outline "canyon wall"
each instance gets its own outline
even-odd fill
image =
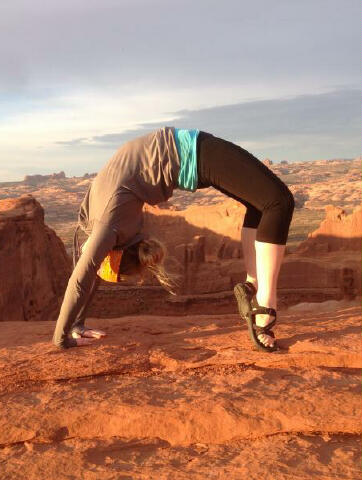
[[[54,231],[44,224],[44,211],[40,204],[29,194],[13,199],[0,200],[0,321],[19,320],[54,320],[58,314],[59,308],[71,270],[70,260],[66,253],[64,245]]]

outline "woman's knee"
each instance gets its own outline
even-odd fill
[[[267,201],[264,205],[263,214],[257,234],[256,240],[263,242],[285,245],[288,237],[288,233],[294,210],[295,204],[293,195],[287,187],[278,189],[274,196]]]
[[[283,198],[282,202],[284,207],[288,212],[292,214],[294,210],[295,206],[295,201],[294,197],[292,193],[287,186],[282,197]]]
[[[290,218],[291,220],[294,210],[295,206],[295,202],[294,197],[291,191],[290,191],[286,185],[285,188],[279,189],[275,195],[266,203],[263,209],[263,213],[270,212],[276,212],[284,218]]]

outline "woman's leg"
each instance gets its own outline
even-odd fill
[[[247,274],[246,280],[254,285],[257,291],[256,299],[259,305],[270,307],[277,310],[277,284],[279,273],[286,246],[263,242],[256,241],[257,228],[260,221],[261,213],[253,207],[248,206],[242,230],[242,241],[245,263]],[[265,326],[272,321],[273,317],[266,314],[258,314],[256,317],[256,322],[258,326]],[[273,347],[274,343],[273,337],[262,334],[257,337],[264,345]],[[261,278],[260,289],[258,283],[258,278]]]
[[[242,231],[242,247],[247,276],[246,277],[246,281],[251,282],[255,287],[257,291],[258,289],[257,271],[256,264],[256,256],[255,243],[257,228],[250,228],[243,226]]]
[[[256,296],[259,305],[270,307],[277,310],[277,284],[279,273],[285,250],[285,245],[280,245],[269,243],[255,241],[257,276],[260,280],[258,290]],[[274,317],[267,314],[256,315],[256,322],[258,326],[265,326],[272,321]],[[271,336],[265,335],[259,335],[259,340],[267,346],[273,346],[274,340]]]
[[[246,280],[254,285],[256,289],[258,288],[256,262],[256,257],[255,244],[257,229],[262,215],[260,211],[251,204],[244,199],[246,198],[241,199],[239,196],[235,195],[228,191],[223,189],[220,185],[217,187],[213,185],[227,195],[244,204],[247,209],[243,224],[241,238],[247,277],[246,275]],[[213,137],[211,134],[201,131],[198,137],[197,148],[198,170],[198,188],[206,188],[212,185],[209,180],[204,178],[205,164],[207,161],[205,158],[205,151],[200,161],[201,153],[201,143],[208,137]]]
[[[213,186],[227,195],[243,203],[247,208],[242,232],[243,238],[243,249],[247,272],[247,279],[258,288],[257,299],[259,305],[276,309],[276,290],[278,277],[287,239],[294,208],[294,197],[288,188],[276,175],[254,156],[237,145],[204,132],[200,132],[198,147],[198,165],[199,183],[201,187]],[[269,315],[256,315],[256,324],[263,327],[272,321],[273,317]],[[259,335],[259,340],[266,345],[273,345],[274,341],[272,337],[267,335]]]

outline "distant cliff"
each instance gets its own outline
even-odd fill
[[[24,178],[23,183],[27,184],[28,185],[37,185],[46,181],[54,179],[55,180],[66,179],[65,173],[66,172],[62,171],[60,172],[47,175],[35,174],[37,175],[26,175]]]

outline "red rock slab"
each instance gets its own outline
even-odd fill
[[[107,438],[114,436],[160,438],[173,445],[186,445],[192,443],[223,443],[239,439],[249,440],[282,433],[311,434],[322,432],[330,434],[358,434],[361,430],[360,373],[359,369],[301,368],[265,368],[253,366],[247,367],[241,364],[230,366],[213,366],[179,372],[166,372],[144,377],[127,376],[116,374],[89,377],[70,381],[46,382],[28,386],[27,390],[2,394],[0,408],[0,445],[9,445],[23,441],[43,442],[59,441],[75,437],[85,439],[100,437]]]
[[[258,366],[265,368],[314,367],[357,368],[362,365],[361,354],[362,346],[360,340],[361,307],[357,305],[336,310],[296,312],[278,311],[278,323],[275,331],[282,351],[270,354],[254,350],[245,325],[237,315],[208,315],[173,317],[167,316],[129,316],[117,319],[89,319],[87,324],[105,330],[108,335],[91,346],[66,350],[59,350],[51,344],[54,322],[1,322],[2,334],[0,338],[0,392],[21,390],[34,382],[56,381],[117,373],[127,375],[147,376],[164,371],[175,371],[212,365],[229,365],[238,364]]]
[[[96,479],[155,478],[245,478],[355,478],[361,428],[360,375],[361,355],[360,332],[360,306],[353,306],[325,312],[280,312],[276,333],[282,349],[280,353],[268,354],[253,350],[245,326],[236,315],[206,315],[183,317],[129,316],[118,319],[90,319],[89,324],[105,329],[108,335],[91,346],[61,351],[50,344],[55,322],[3,322],[0,348],[0,468],[4,468],[1,479],[74,478]]]
[[[43,477],[49,480],[77,479],[88,480],[207,480],[239,480],[245,478],[252,480],[314,480],[355,480],[360,478],[360,447],[358,438],[353,436],[333,435],[302,435],[280,434],[249,441],[237,440],[223,444],[210,444],[196,443],[185,446],[174,446],[160,439],[114,437],[105,439],[81,439],[75,438],[58,442],[44,443],[32,443],[28,442],[0,449],[0,463],[2,470],[2,480],[38,480]]]
[[[109,336],[89,347],[59,351],[44,341],[44,335],[51,336],[51,323],[42,322],[24,325],[21,340],[9,334],[15,327],[14,322],[6,323],[2,339],[0,380],[1,390],[0,423],[0,444],[5,446],[21,442],[50,442],[76,438],[142,437],[163,439],[172,445],[186,445],[192,443],[223,443],[240,439],[248,440],[282,433],[313,434],[320,432],[354,435],[360,432],[359,369],[360,362],[359,307],[352,307],[335,312],[321,312],[306,319],[300,314],[282,314],[278,334],[283,351],[276,354],[265,354],[252,350],[244,326],[239,327],[238,316],[163,317],[127,317],[123,319],[92,321],[109,332]],[[3,345],[8,337],[8,346]]]

